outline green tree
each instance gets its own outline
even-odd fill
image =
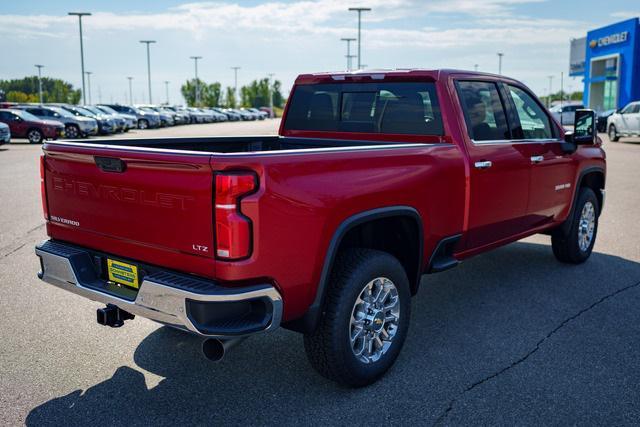
[[[273,91],[273,100],[274,106],[279,107],[283,105],[283,97],[280,91],[281,89],[281,82],[276,80],[270,86],[269,79],[265,78],[264,79],[252,81],[249,85],[243,86],[241,89],[241,103],[243,107],[260,107],[269,106],[270,102],[271,91]]]
[[[207,106],[212,107],[216,107],[220,106],[221,102],[221,84],[217,81],[206,86],[204,93],[201,94],[201,99],[203,103]]]
[[[227,87],[225,91],[225,96],[224,105],[229,108],[236,108],[237,104],[235,89],[234,87]]]
[[[197,80],[200,96],[200,103],[196,106],[196,79],[190,79],[181,86],[181,92],[187,103],[187,105],[201,107],[205,106],[214,107],[221,105],[221,87],[220,83],[216,82],[208,84],[200,79]]]
[[[23,92],[17,91],[9,91],[6,95],[6,100],[10,102],[26,103],[33,102],[39,102],[39,95],[29,95]]]
[[[39,88],[37,76],[31,76],[20,79],[6,80],[0,80],[0,89],[6,93],[7,101],[28,102],[39,102]],[[71,84],[62,80],[46,77],[42,77],[43,102],[62,102],[66,103],[77,104],[81,97],[81,91],[73,88]],[[18,99],[24,99],[25,95],[30,101],[18,101]]]

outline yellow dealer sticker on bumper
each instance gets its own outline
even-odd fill
[[[137,266],[123,262],[107,259],[108,269],[108,276],[110,281],[128,286],[137,289],[139,288],[138,275]]]

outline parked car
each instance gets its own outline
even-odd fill
[[[575,111],[579,109],[584,109],[584,105],[580,103],[571,102],[567,102],[562,104],[559,104],[549,109],[555,119],[563,125],[567,125],[569,126],[574,124],[573,119],[574,121]]]
[[[9,125],[6,124],[0,121],[0,145],[10,143],[11,137],[11,133]]]
[[[92,112],[97,115],[101,114],[111,119],[115,125],[115,129],[118,134],[124,132],[127,127],[126,119],[118,114],[108,113],[95,106],[91,105],[83,105],[82,107]]]
[[[170,106],[172,107],[165,107],[175,112],[179,120],[179,123],[183,124],[187,124],[191,123],[191,115],[188,110],[182,107],[174,106]]]
[[[240,116],[241,120],[246,121],[256,120],[257,118],[255,115],[244,110],[240,109],[230,109],[230,111]]]
[[[594,111],[576,110],[574,132],[567,135],[529,88],[514,79],[490,74],[444,70],[402,70],[383,72],[333,75],[329,73],[298,76],[291,93],[279,136],[179,138],[113,141],[111,145],[57,142],[44,144],[42,175],[49,240],[36,247],[42,281],[107,305],[96,313],[99,324],[116,327],[138,315],[203,336],[203,354],[215,361],[243,338],[281,326],[304,333],[304,347],[312,366],[325,377],[349,386],[364,386],[379,379],[395,361],[409,332],[411,297],[418,292],[422,276],[451,269],[467,258],[537,233],[549,234],[554,255],[561,263],[585,263],[593,250],[604,200],[605,154],[595,131]]]
[[[173,120],[173,116],[169,115],[168,113],[157,111],[154,106],[144,105],[135,106],[140,109],[140,110],[149,114],[153,114],[157,115],[160,121],[160,127],[173,126],[174,124]]]
[[[597,128],[598,132],[605,133],[607,132],[607,123],[609,116],[610,116],[617,111],[614,109],[610,109],[612,110],[607,110],[598,112],[597,115]]]
[[[216,111],[226,115],[229,121],[238,121],[242,120],[242,118],[240,114],[234,112],[230,109],[226,108],[226,109],[219,108],[215,108]]]
[[[189,107],[186,109],[190,112],[191,116],[191,123],[205,123],[209,120],[209,116],[201,111],[200,109],[193,107]]]
[[[255,115],[258,120],[265,120],[263,119],[267,118],[268,114],[255,108],[247,108],[243,110],[246,111],[250,113],[251,114]]]
[[[204,110],[210,115],[211,115],[213,123],[214,122],[219,122],[228,121],[228,117],[224,114],[220,113],[214,108],[206,108],[202,109]]]
[[[628,104],[623,108],[613,114],[608,118],[607,123],[608,134],[611,141],[618,141],[620,137],[627,137],[640,136],[640,101],[636,101]]]
[[[26,111],[19,109],[11,108],[13,109],[0,109],[0,121],[8,125],[12,136],[18,138],[27,138],[30,143],[41,143],[46,139],[56,139],[64,136],[65,127],[63,123],[52,120],[44,120],[32,115]]]
[[[15,108],[22,109],[43,120],[54,120],[65,124],[65,137],[71,139],[84,138],[98,133],[98,126],[96,120],[91,118],[76,116],[65,110],[59,107],[54,106],[34,105],[21,105]]]
[[[129,114],[137,117],[137,125],[138,129],[156,128],[161,126],[160,117],[157,113],[153,112],[146,112],[133,106],[129,106],[116,104],[101,104],[109,107],[119,113]]]
[[[95,105],[94,107],[102,111],[106,114],[114,116],[121,120],[123,124],[123,128],[124,132],[128,132],[129,130],[137,128],[137,117],[134,115],[123,113],[118,112],[111,108],[105,105]]]
[[[98,125],[98,133],[101,135],[107,135],[115,133],[117,129],[116,123],[114,119],[105,114],[98,114],[94,112],[84,108],[76,105],[71,105],[66,104],[62,105],[58,105],[62,108],[77,116],[89,117],[95,119]]]
[[[276,118],[275,111],[268,107],[262,107],[261,106],[260,111],[267,113],[267,117],[270,118]]]

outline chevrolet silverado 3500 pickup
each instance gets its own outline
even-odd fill
[[[277,136],[105,140],[45,143],[41,160],[42,201],[49,239],[35,248],[41,263],[41,280],[107,305],[98,311],[98,323],[117,327],[137,315],[203,336],[203,353],[214,361],[242,338],[281,326],[304,333],[304,346],[311,364],[324,376],[350,386],[368,385],[384,374],[397,358],[408,332],[412,297],[417,293],[422,275],[447,270],[466,258],[539,232],[550,235],[553,252],[560,262],[583,263],[591,254],[604,201],[605,155],[595,131],[595,114],[588,110],[577,111],[574,132],[566,133],[528,88],[514,79],[495,75],[449,70],[397,70],[369,72],[305,74],[297,77]]]

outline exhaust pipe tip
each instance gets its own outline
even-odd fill
[[[202,351],[204,356],[209,360],[215,362],[221,361],[229,350],[236,345],[241,342],[246,338],[244,337],[240,338],[235,338],[222,340],[215,338],[209,338],[205,339],[202,343]]]
[[[202,344],[202,351],[204,356],[209,360],[214,362],[218,362],[224,358],[225,352],[224,344],[218,339],[213,338],[209,338],[204,340]]]

